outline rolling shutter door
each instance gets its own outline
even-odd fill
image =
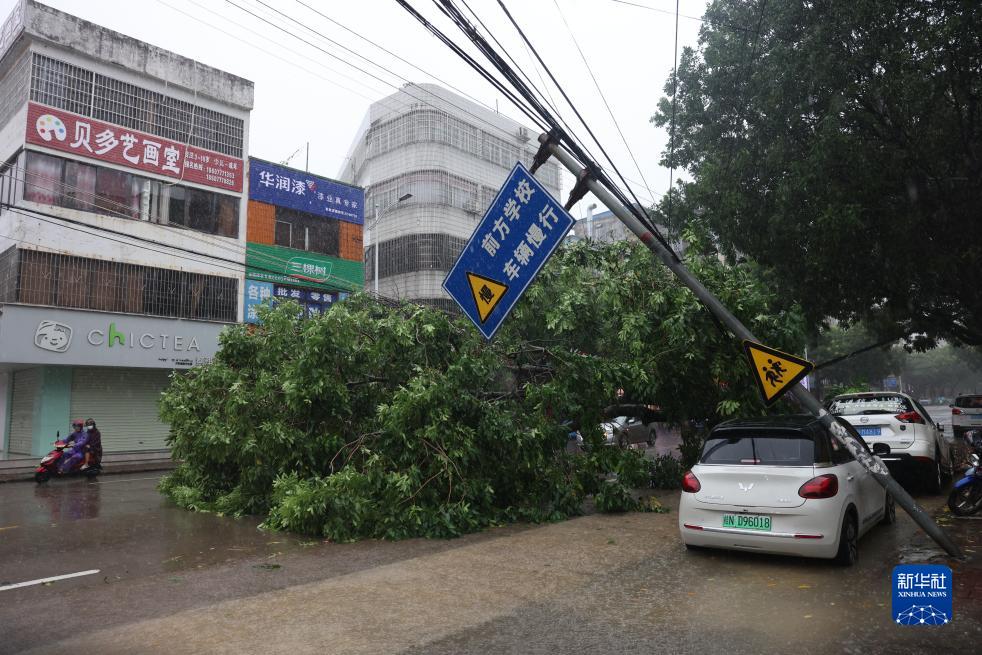
[[[36,399],[41,378],[41,368],[34,368],[14,372],[12,379],[13,390],[10,411],[11,418],[8,440],[8,451],[12,454],[30,455],[32,446],[33,418]]]
[[[71,417],[81,419],[94,418],[101,433],[104,453],[127,451],[158,450],[167,449],[166,439],[170,428],[159,419],[158,406],[160,394],[167,385],[170,371],[162,369],[130,369],[76,368],[73,372],[71,403]]]

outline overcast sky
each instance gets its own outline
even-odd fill
[[[405,82],[438,81],[351,33],[357,33],[489,106],[524,123],[529,122],[393,0],[44,0],[45,4],[255,82],[255,107],[251,116],[250,155],[283,162],[310,141],[310,172],[335,177],[370,103],[391,93]],[[648,123],[674,64],[675,0],[504,0],[506,4],[617,165],[643,201],[659,197],[668,188],[668,171],[657,164],[668,141],[667,133]],[[467,1],[538,86],[542,86],[530,55],[495,0]],[[636,168],[571,38],[578,41],[642,171]],[[462,43],[463,35],[443,21],[430,0],[411,0],[411,4]],[[684,17],[679,19],[679,47],[696,44],[700,21]],[[680,13],[692,17],[702,16],[707,0],[680,0]],[[588,136],[567,106],[560,105],[564,117],[582,139]],[[313,47],[247,13],[248,9],[317,46]],[[8,15],[16,0],[0,0],[0,14]],[[303,5],[311,6],[352,31],[347,31]],[[581,217],[590,198],[574,208],[574,216]],[[368,62],[323,38],[331,39],[373,62]],[[289,163],[304,168],[302,150]],[[569,191],[571,180],[564,180],[564,193]],[[554,87],[551,95],[562,102]]]

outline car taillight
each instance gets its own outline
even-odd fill
[[[690,471],[687,471],[683,477],[682,482],[682,489],[684,492],[695,493],[701,489],[701,484],[694,474]]]
[[[838,480],[836,475],[832,474],[826,474],[814,478],[808,481],[801,486],[798,491],[798,495],[803,498],[812,499],[830,498],[835,496],[838,491]]]
[[[954,415],[961,415],[962,413],[962,411],[958,408],[952,408],[951,412],[953,416]]]
[[[896,419],[904,423],[913,423],[926,424],[924,419],[917,411],[907,411],[899,414],[895,416]]]

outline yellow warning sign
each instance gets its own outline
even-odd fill
[[[813,370],[814,366],[811,362],[748,340],[744,340],[743,345],[751,366],[754,371],[754,378],[765,404],[770,405],[777,401],[784,393],[803,379]]]
[[[466,276],[472,292],[481,322],[484,323],[508,290],[508,286],[502,283],[467,271]]]

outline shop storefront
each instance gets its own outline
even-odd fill
[[[101,429],[105,452],[143,451],[165,449],[168,427],[159,417],[158,402],[173,373],[211,360],[218,351],[218,335],[227,324],[9,304],[2,306],[0,317],[0,392],[5,393],[5,450],[9,456],[34,456],[47,452],[57,433],[65,434],[72,418],[94,418]]]

